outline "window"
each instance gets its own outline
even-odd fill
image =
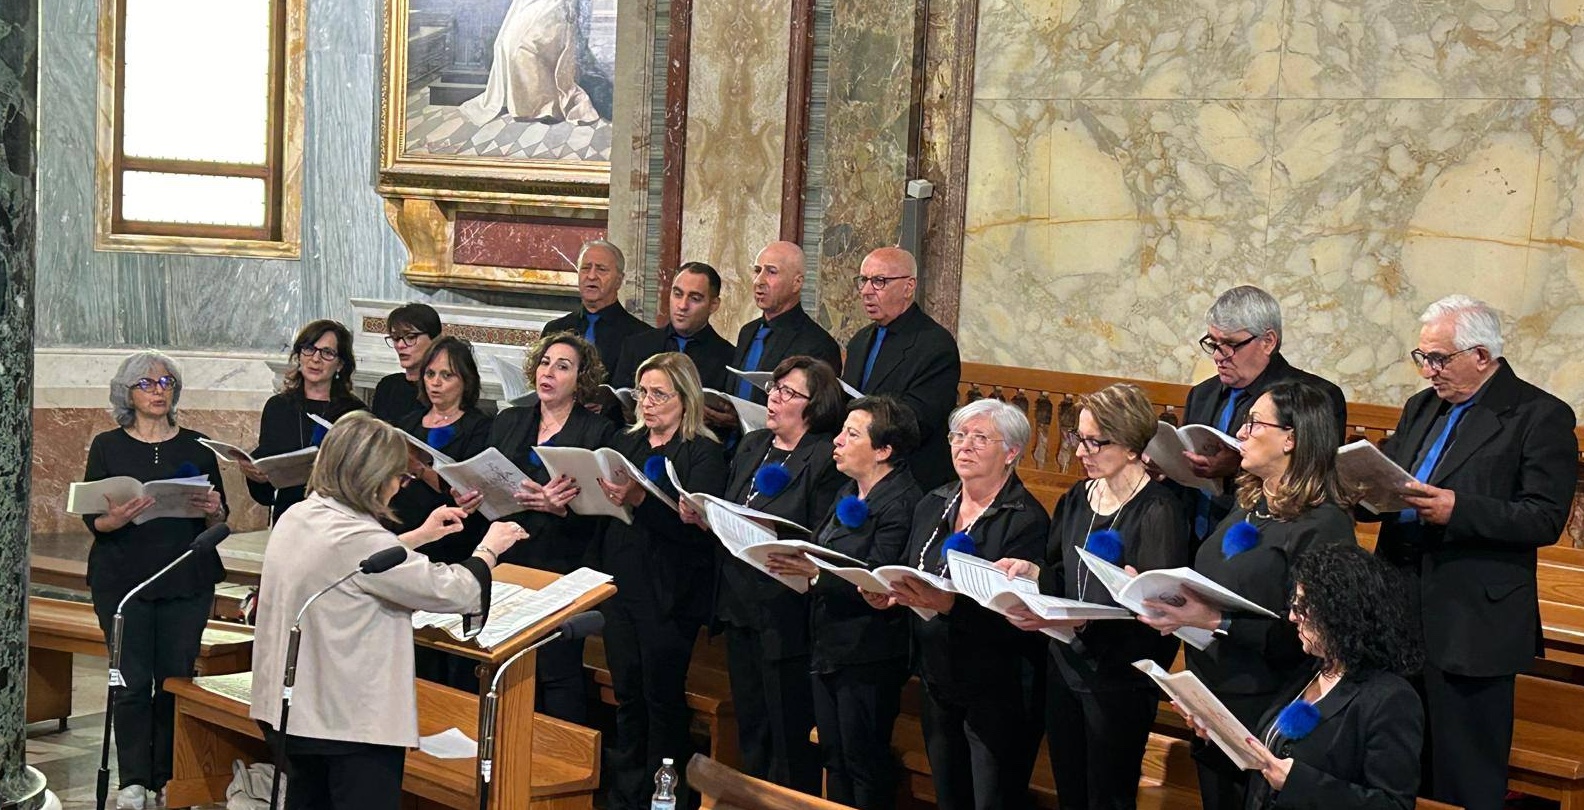
[[[300,250],[303,49],[301,25],[305,0],[107,0],[100,33],[100,77],[96,249],[196,253],[295,258]]]

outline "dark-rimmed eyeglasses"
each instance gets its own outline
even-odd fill
[[[1416,348],[1410,352],[1410,357],[1417,367],[1422,369],[1427,367],[1433,371],[1438,372],[1444,370],[1451,360],[1460,355],[1484,347],[1477,345],[1447,354],[1436,352],[1425,352]]]
[[[1258,339],[1260,335],[1254,335],[1239,341],[1217,341],[1210,334],[1203,335],[1198,344],[1207,355],[1224,357],[1230,357],[1240,349]]]
[[[1282,425],[1278,423],[1270,422],[1259,420],[1251,412],[1244,421],[1243,426],[1251,436],[1256,432],[1258,428],[1269,428],[1281,430],[1292,430],[1291,426]]]
[[[340,357],[339,353],[335,348],[329,347],[309,346],[300,347],[298,351],[299,355],[304,358],[316,356],[320,359],[327,362],[334,362]]]
[[[906,275],[894,276],[868,276],[858,275],[853,277],[854,288],[861,293],[867,286],[872,286],[876,292],[883,291],[889,282],[913,278],[913,276]]]
[[[426,333],[420,332],[410,332],[398,335],[387,335],[384,340],[387,345],[392,348],[401,348],[415,345],[418,340],[426,335]]]
[[[783,383],[774,383],[766,389],[768,397],[778,396],[785,401],[794,401],[798,399],[808,400],[811,399],[810,395],[801,392]]]
[[[1090,453],[1097,453],[1102,449],[1114,444],[1114,440],[1083,436],[1075,431],[1067,431],[1065,434],[1067,442],[1077,447],[1081,447]]]
[[[156,378],[141,378],[132,383],[132,386],[144,392],[149,392],[156,389],[168,391],[175,387],[176,383],[175,377],[171,375],[166,375]]]

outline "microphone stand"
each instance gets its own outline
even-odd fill
[[[321,596],[339,586],[362,571],[359,567],[310,597],[299,611],[289,632],[285,663],[279,722],[273,753],[276,761],[272,779],[270,805],[270,810],[278,810],[281,775],[286,763],[285,742],[293,688],[295,681],[301,634],[300,622],[309,607]]]
[[[109,792],[109,753],[114,723],[115,701],[126,685],[120,669],[124,623],[124,607],[135,595],[197,552],[199,548],[191,547],[155,574],[135,587],[122,598],[113,617],[108,674],[107,693],[100,762],[96,784],[96,806],[98,810],[105,810]]]
[[[492,771],[495,741],[495,729],[498,707],[498,691],[501,680],[506,671],[527,654],[561,637],[564,631],[558,629],[508,658],[495,672],[489,689],[482,701],[479,741],[479,772],[481,780],[479,791],[479,810],[488,810],[491,790]]]

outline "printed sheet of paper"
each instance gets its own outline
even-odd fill
[[[1206,727],[1212,740],[1242,770],[1258,770],[1260,761],[1244,741],[1253,735],[1193,673],[1187,670],[1170,674],[1153,661],[1143,658],[1133,665],[1146,674],[1180,706]]]
[[[768,417],[768,407],[752,402],[722,391],[706,388],[704,391],[711,407],[729,406],[737,415],[741,432],[745,434],[766,428]]]
[[[580,493],[568,504],[570,511],[587,516],[610,516],[630,525],[632,521],[631,511],[625,507],[612,503],[598,483],[598,479],[607,478],[609,474],[593,451],[582,448],[541,445],[534,449],[552,479],[564,475],[577,481]]]
[[[438,759],[463,759],[476,758],[478,754],[478,743],[455,726],[437,734],[420,737],[418,749]]]
[[[1417,479],[1386,456],[1369,440],[1360,440],[1339,448],[1336,455],[1336,467],[1338,475],[1345,486],[1359,488],[1362,493],[1361,504],[1375,514],[1400,511],[1410,508],[1402,496],[1407,492],[1407,485]]]
[[[892,594],[895,583],[910,577],[923,581],[941,590],[954,593],[958,590],[949,579],[903,565],[884,566],[871,570],[860,567],[844,567],[816,556],[810,556],[811,561],[826,572],[850,583],[862,590],[877,594]],[[912,607],[913,612],[926,621],[933,619],[939,614],[935,611],[925,608]]]
[[[193,684],[207,691],[250,706],[253,677],[253,671],[232,674],[209,676],[201,676],[193,678]],[[277,673],[276,678],[282,677]]]
[[[200,439],[199,443],[211,449],[222,462],[233,463],[245,461],[253,464],[266,474],[271,485],[277,489],[303,485],[307,482],[317,456],[318,447],[313,446],[256,460],[241,448],[231,444],[211,439]]]
[[[1157,431],[1146,447],[1145,454],[1170,479],[1185,486],[1201,490],[1213,495],[1222,495],[1223,486],[1221,481],[1202,478],[1194,474],[1192,467],[1183,455],[1189,448],[1175,426],[1162,421],[1157,423]]]
[[[213,487],[208,477],[200,475],[186,478],[166,479],[142,483],[128,476],[118,476],[91,482],[74,482],[69,487],[66,511],[70,514],[83,515],[106,514],[110,503],[120,504],[138,497],[151,497],[155,502],[132,521],[135,526],[160,518],[199,518],[204,516],[202,509],[191,504],[191,497],[212,491]]]
[[[1081,547],[1077,551],[1085,565],[1107,590],[1118,604],[1139,615],[1153,615],[1143,604],[1146,599],[1182,604],[1182,597],[1176,588],[1167,588],[1142,591],[1130,588],[1134,578],[1129,576],[1123,569],[1096,556]],[[1172,634],[1198,649],[1204,650],[1214,639],[1213,631],[1196,628],[1182,627]]]
[[[480,648],[488,650],[512,638],[528,627],[544,620],[552,614],[565,608],[591,590],[612,580],[610,575],[585,567],[560,577],[548,586],[540,590],[522,589],[513,598],[501,603],[498,614],[494,607],[487,623],[474,640]]]
[[[810,581],[802,576],[776,574],[769,569],[763,557],[756,557],[747,551],[754,546],[774,543],[776,536],[773,530],[730,509],[724,504],[712,500],[706,504],[706,517],[712,530],[729,552],[761,572],[800,594],[807,593]]]
[[[480,510],[486,518],[493,521],[524,510],[514,499],[513,495],[519,483],[528,477],[496,448],[490,447],[465,462],[437,466],[436,471],[447,483],[460,492],[478,491],[484,495]]]
[[[488,363],[500,379],[503,392],[503,399],[514,405],[529,396],[531,392],[525,378],[523,369],[507,357],[497,354],[489,354],[487,357]]]

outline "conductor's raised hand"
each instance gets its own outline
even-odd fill
[[[400,536],[399,541],[410,548],[414,548],[432,542],[459,531],[463,526],[468,514],[465,510],[454,506],[441,506],[432,511],[419,527]]]
[[[497,559],[517,543],[528,538],[528,534],[525,529],[516,523],[505,521],[499,521],[491,524],[480,544],[494,554]]]

